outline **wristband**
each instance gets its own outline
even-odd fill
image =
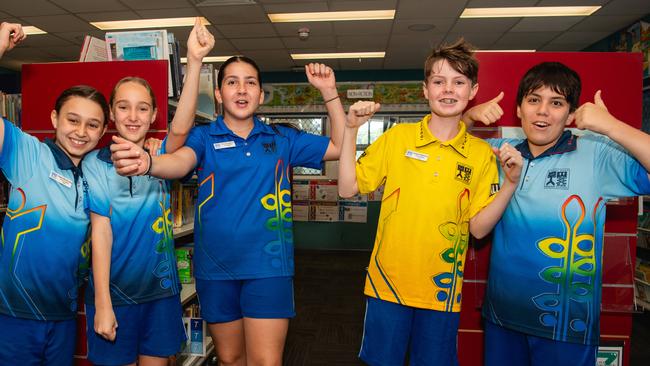
[[[152,157],[148,150],[145,149],[144,151],[145,151],[149,159],[149,164],[147,170],[141,175],[149,175],[150,171],[151,172],[153,161]]]
[[[325,103],[322,104],[326,104],[332,101],[340,98],[339,94],[338,96],[337,94],[336,96],[329,99],[323,102]]]

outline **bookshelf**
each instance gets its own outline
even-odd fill
[[[194,223],[192,221],[191,223],[187,223],[179,227],[173,229],[173,235],[175,239],[181,238],[191,234],[193,234],[194,227]]]
[[[200,124],[204,124],[212,122],[215,118],[215,117],[210,115],[210,114],[202,112],[197,110],[195,113],[196,118],[195,122]],[[168,102],[170,113],[176,112],[175,111],[178,106],[178,101],[173,99],[169,99]],[[169,120],[171,121],[172,119],[170,116]]]

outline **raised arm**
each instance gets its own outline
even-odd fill
[[[110,341],[115,341],[116,335],[117,321],[113,310],[110,292],[110,278],[111,256],[113,236],[109,218],[95,213],[91,212],[92,261],[93,275],[93,280],[95,291],[95,304],[96,312],[93,321],[95,332],[104,338]]]
[[[184,177],[192,171],[197,163],[197,159],[196,155],[192,149],[184,146],[173,153],[156,156],[152,156],[146,152],[140,147],[133,143],[117,136],[112,136],[115,143],[110,146],[112,154],[111,158],[117,173],[124,176],[134,176],[147,174],[162,179],[176,179]]]
[[[645,168],[646,172],[650,172],[650,135],[619,120],[609,113],[605,104],[601,97],[601,92],[599,89],[595,94],[593,103],[588,102],[579,107],[575,113],[575,120],[576,126],[580,129],[584,129],[605,135],[626,149]]]
[[[356,176],[356,141],[358,128],[370,119],[380,108],[380,104],[370,101],[359,101],[351,106],[348,113],[345,125],[339,163],[338,178],[338,190],[340,196],[346,198],[354,196],[359,191]]]
[[[334,72],[331,68],[323,64],[311,63],[305,66],[305,72],[310,84],[319,90],[322,96],[329,116],[331,129],[330,134],[330,142],[324,156],[323,160],[335,160],[339,159],[343,137],[343,133],[345,122],[345,113],[336,86],[336,82]]]
[[[171,153],[183,146],[190,131],[194,123],[194,119],[197,103],[200,73],[203,58],[209,53],[214,46],[215,42],[213,35],[209,32],[205,26],[201,24],[200,18],[197,17],[193,28],[188,38],[187,45],[188,50],[187,55],[187,66],[185,78],[177,109],[170,126],[165,148],[166,152]]]
[[[498,157],[501,167],[505,174],[505,178],[503,184],[498,192],[492,202],[485,207],[470,219],[469,226],[470,233],[479,240],[489,234],[500,219],[517,187],[520,177],[523,164],[523,159],[521,153],[509,144],[505,143],[499,149],[493,148],[494,152]]]
[[[499,104],[499,102],[503,99],[504,93],[500,92],[496,97],[488,101],[475,106],[465,111],[462,117],[462,120],[468,128],[472,127],[477,122],[481,122],[486,125],[490,125],[498,121],[503,115],[503,111]]]
[[[24,33],[20,24],[3,22],[0,25],[0,59],[2,58],[5,52],[10,50],[14,48],[17,44],[23,41],[27,37]],[[0,123],[0,153],[2,150],[4,139],[4,123]]]

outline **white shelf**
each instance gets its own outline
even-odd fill
[[[198,116],[202,123],[203,122],[210,122],[215,119],[215,117],[210,115],[210,114],[202,112],[197,110],[195,114],[197,118]],[[173,107],[175,110],[178,106],[178,102],[176,100],[170,99],[168,101],[169,106]]]
[[[196,297],[196,292],[195,283],[191,283],[187,284],[183,283],[182,286],[181,295],[180,293],[181,301],[182,305],[184,306],[195,297]]]
[[[193,222],[192,222],[173,229],[173,234],[174,238],[179,238],[186,235],[193,234],[194,224]]]
[[[641,227],[637,227],[637,230],[645,233],[650,233],[650,229]]]

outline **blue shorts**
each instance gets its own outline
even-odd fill
[[[9,362],[13,365],[29,366],[38,365],[68,366],[72,365],[76,342],[76,319],[57,321],[45,321],[17,318],[0,314],[0,365]]]
[[[118,325],[115,342],[110,342],[94,332],[95,306],[86,304],[88,352],[88,359],[96,365],[122,365],[132,363],[138,359],[138,355],[143,355],[159,357],[167,357],[177,353],[186,339],[185,329],[182,320],[182,309],[179,295],[169,297],[135,305],[114,306],[114,310]]]
[[[293,277],[273,277],[269,278],[238,280],[206,280],[196,279],[196,288],[201,308],[201,317],[209,323],[221,323],[234,321],[243,318],[276,319],[291,318],[295,316],[295,307],[293,293]]]
[[[495,365],[532,366],[542,365],[573,366],[592,366],[596,364],[597,346],[557,341],[551,339],[534,336],[505,328],[485,320],[485,366]]]
[[[444,312],[432,310],[415,308],[377,299],[369,296],[367,299],[363,338],[359,357],[368,364],[374,366],[378,365],[387,366],[391,365],[404,366],[407,348],[409,348],[409,365],[427,365],[454,366],[458,365],[457,354],[457,337],[460,315],[456,312]]]

